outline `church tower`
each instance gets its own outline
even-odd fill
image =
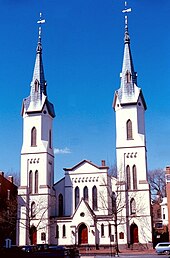
[[[52,137],[53,133],[52,128],[53,119],[55,115],[53,104],[49,102],[47,94],[47,84],[45,78],[42,59],[41,28],[41,24],[46,20],[39,20],[39,33],[38,42],[36,50],[36,56],[29,96],[23,100],[22,108],[23,126],[23,140],[21,152],[21,164],[20,185],[18,193],[19,198],[18,221],[18,244],[20,245],[42,243],[48,243],[50,236],[50,225],[49,221],[50,217],[54,213],[53,209],[55,209],[54,200],[55,199],[53,187],[54,181],[54,156],[52,142]]]
[[[150,209],[150,192],[149,185],[147,181],[147,155],[145,129],[145,119],[146,103],[141,88],[138,87],[137,80],[137,74],[134,68],[130,46],[130,38],[128,30],[128,20],[127,13],[132,10],[126,7],[124,11],[125,15],[125,25],[124,48],[122,71],[120,75],[120,88],[115,93],[113,103],[116,119],[116,153],[118,178],[117,189],[118,206],[117,211],[118,223],[118,236],[121,232],[125,232],[124,236],[120,240],[122,244],[129,243],[133,244],[142,243],[148,243],[152,242],[151,210]]]

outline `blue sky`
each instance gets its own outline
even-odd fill
[[[47,91],[49,99],[55,106],[56,117],[53,125],[54,147],[56,151],[55,158],[55,181],[63,176],[63,168],[73,166],[85,158],[99,165],[104,158],[109,166],[115,164],[115,116],[112,106],[114,92],[120,85],[119,75],[121,70],[123,54],[124,18],[122,11],[125,2],[121,0],[31,0],[0,0],[1,11],[0,20],[0,83],[1,87],[0,102],[0,141],[1,145],[0,152],[0,169],[6,173],[15,172],[20,173],[20,154],[22,142],[22,118],[20,114],[23,99],[29,95],[35,56],[38,34],[37,20],[41,11],[46,21],[42,30],[43,59],[45,74],[48,85]],[[138,86],[142,88],[147,105],[146,117],[146,132],[148,164],[148,169],[163,168],[170,163],[169,147],[170,143],[170,109],[169,105],[170,85],[170,52],[169,45],[170,39],[169,26],[170,1],[164,0],[129,0],[128,5],[133,10],[129,15],[129,30],[131,41],[131,47],[134,65],[138,75]]]

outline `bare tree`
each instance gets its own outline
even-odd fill
[[[156,200],[160,199],[160,203],[162,199],[162,198],[166,196],[166,188],[165,173],[163,169],[157,168],[159,169],[150,170],[148,174],[148,181],[150,185],[151,192],[151,196],[152,200]]]
[[[46,199],[42,197],[42,198],[39,199],[38,202],[29,202],[29,205],[26,201],[26,200],[27,199],[23,200],[25,210],[21,210],[21,206],[19,207],[20,209],[20,216],[21,216],[19,220],[20,222],[20,227],[25,228],[25,229],[28,233],[29,237],[29,244],[32,244],[33,240],[33,236],[34,232],[36,232],[42,229],[46,230],[44,229],[49,226],[47,223],[47,216],[46,214],[49,208],[51,207],[47,205],[46,200]],[[25,219],[22,219],[22,217],[24,214]],[[27,223],[24,222],[26,221]]]
[[[117,166],[115,162],[114,164],[109,167],[108,174],[110,176],[117,178]]]

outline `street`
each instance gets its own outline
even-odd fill
[[[170,256],[168,255],[159,255],[159,256],[156,254],[119,254],[119,257],[122,258],[157,258],[161,256],[161,258],[169,258]],[[86,258],[84,257],[93,258],[103,258],[116,257],[112,255],[112,256],[108,254],[109,255],[92,255],[84,256],[86,255],[81,255],[81,258]]]

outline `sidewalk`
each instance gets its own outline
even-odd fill
[[[83,255],[88,255],[86,256],[94,255],[98,255],[102,254],[102,255],[106,254],[106,255],[111,253],[114,254],[115,252],[116,251],[110,248],[108,249],[104,249],[94,250],[96,249],[88,250],[80,250],[80,254]],[[139,250],[123,249],[125,250],[120,250],[120,254],[155,254],[155,249],[147,249]]]

